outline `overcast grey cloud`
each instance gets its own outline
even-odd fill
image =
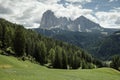
[[[120,18],[119,20],[120,14],[120,0],[86,0],[0,0],[0,17],[4,18],[11,21],[12,22],[24,25],[26,27],[35,28],[40,26],[40,22],[42,15],[45,11],[49,9],[50,10],[54,11],[56,16],[59,17],[67,17],[73,19],[75,19],[80,16],[83,15],[93,21],[100,24],[100,25],[104,27],[115,28],[120,28],[120,23],[119,25]]]
[[[1,5],[3,4],[0,4],[0,5],[0,14],[12,14],[13,13],[12,10]]]
[[[115,24],[120,25],[120,17],[118,17],[118,18],[115,22]]]

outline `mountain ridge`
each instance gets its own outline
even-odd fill
[[[57,18],[54,14],[55,13],[50,10],[46,10],[48,11],[44,12],[40,23],[40,27],[38,28],[48,29],[49,30],[55,28],[59,28],[65,30],[73,31],[86,32],[92,32],[97,30],[98,31],[103,31],[103,28],[98,24],[90,20],[83,16],[81,16],[77,18],[74,20],[68,19],[65,17],[61,17]]]

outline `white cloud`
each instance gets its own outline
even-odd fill
[[[79,3],[86,2],[91,2],[91,0],[65,0],[69,2],[74,2],[72,3],[77,2],[81,2]]]
[[[109,0],[109,2],[117,1],[119,0]]]
[[[81,15],[86,15],[91,13],[92,11],[93,10],[86,9],[82,9],[82,6],[81,5],[77,6],[70,4],[69,3],[67,7],[65,7],[61,4],[57,4],[58,1],[61,1],[59,0],[10,0],[6,1],[4,0],[0,0],[0,3],[2,7],[3,5],[3,9],[1,6],[0,11],[1,9],[0,13],[0,17],[4,18],[13,22],[24,25],[26,27],[39,27],[40,22],[42,15],[45,11],[49,9],[55,12],[55,15],[58,17],[62,16],[63,17],[69,17],[73,19],[74,19],[80,16]],[[80,1],[84,1],[82,0],[77,0]],[[84,0],[86,1],[88,0]],[[11,13],[12,11],[12,15]],[[6,11],[8,12],[5,12]],[[8,14],[5,14],[6,13]]]
[[[91,14],[87,14],[86,16],[85,14],[85,17],[96,23],[99,23],[98,19],[92,15]]]
[[[117,20],[118,21],[120,17],[119,13],[120,15],[120,12],[97,12],[96,15],[98,18],[98,20],[101,26],[103,26],[107,28],[120,28],[120,24],[116,24]]]
[[[115,0],[109,0],[109,2],[113,2]]]
[[[13,22],[15,22],[15,23],[24,25],[26,27],[39,27],[42,14],[47,10],[50,9],[55,10],[61,8],[61,5],[59,5],[56,3],[60,0],[10,0],[4,1],[6,0],[0,0],[0,17],[4,18]]]
[[[77,6],[73,4],[68,4],[68,2],[66,7],[65,7],[61,4],[56,3],[61,0],[0,0],[0,17],[1,17],[16,23],[21,24],[28,28],[29,27],[39,27],[41,18],[43,13],[47,10],[49,9],[50,10],[54,11],[56,16],[59,17],[67,17],[73,19],[75,19],[80,16],[83,15],[89,19],[97,23],[99,23],[104,27],[119,27],[119,23],[118,25],[120,19],[118,19],[120,12],[120,8],[115,8],[109,12],[100,12],[94,13],[94,11],[90,9],[83,9],[81,5]],[[65,1],[74,2],[90,2],[93,0],[67,0]],[[96,17],[92,15],[93,14],[97,15],[96,16]]]
[[[76,6],[74,5],[70,4],[66,7],[61,6],[63,5],[58,5],[56,6],[55,4],[53,8],[53,6],[51,7],[52,11],[54,11],[56,16],[59,17],[63,16],[61,17],[67,17],[72,19],[73,20],[77,18],[82,15],[85,15],[83,16],[87,15],[91,15],[93,11],[90,9],[83,9],[82,6],[78,5],[80,6]]]
[[[119,16],[115,23],[116,24],[120,25],[120,18]]]
[[[60,17],[60,16],[64,17],[68,17],[72,19],[74,19],[80,16],[81,14],[82,16],[81,12],[81,8],[80,7],[72,6],[74,5],[70,5],[66,7],[66,8],[62,6],[60,7],[62,8],[57,8],[60,10],[55,9],[55,11],[54,11],[56,16]]]
[[[2,14],[1,13],[0,11],[0,17],[4,18],[13,22],[20,24],[22,24],[27,27],[36,27],[36,25],[39,26],[39,25],[40,24],[36,23],[38,19],[40,21],[41,16],[43,11],[47,10],[45,9],[46,5],[42,3],[37,1],[38,0],[12,0],[4,1],[6,0],[1,0],[0,2],[1,6],[5,6],[5,9],[9,9],[14,13],[10,14],[4,14],[6,13]]]
[[[43,3],[51,4],[56,3],[61,0],[36,0]]]

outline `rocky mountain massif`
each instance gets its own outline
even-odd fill
[[[63,17],[59,17],[59,18],[55,16],[54,12],[50,11],[52,10],[48,10],[43,14],[40,24],[40,28],[50,30],[58,28],[59,29],[63,30],[72,31],[77,32],[75,31],[82,32],[100,32],[104,34],[106,34],[110,31],[115,31],[112,29],[107,29],[102,27],[98,24],[90,20],[83,16],[81,16],[74,20],[72,20],[69,18]]]
[[[90,20],[83,16],[81,16],[74,20],[69,19],[65,17],[59,17],[59,18],[54,15],[54,12],[53,12],[49,10],[47,11],[43,14],[40,24],[40,27],[36,29],[35,30],[40,33],[47,36],[52,37],[52,38],[64,41],[78,46],[84,48],[86,50],[90,53],[97,57],[104,59],[110,59],[111,57],[112,56],[117,53],[120,53],[120,51],[116,49],[112,48],[115,46],[113,45],[106,46],[103,44],[109,44],[109,42],[108,38],[112,36],[110,35],[113,35],[116,30],[117,32],[117,29],[113,29],[105,28],[102,27],[98,24]],[[114,41],[114,40],[112,41],[113,43]],[[109,50],[107,49],[108,47],[109,49]],[[115,50],[112,50],[113,49]],[[106,56],[107,55],[109,56]]]
[[[71,20],[69,17],[69,19],[65,17],[63,17],[57,18],[52,11],[49,10],[45,12],[42,17],[40,25],[40,28],[47,29],[60,28],[58,29],[73,31],[85,32],[89,32],[96,31],[96,30],[103,31],[103,29],[104,28],[100,27],[100,25],[91,21],[85,17],[83,16],[81,16],[74,20]]]

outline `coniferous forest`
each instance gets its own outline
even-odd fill
[[[89,54],[83,50],[78,47],[74,46],[75,45],[70,45],[66,43],[42,36],[43,35],[38,34],[32,30],[26,29],[21,25],[14,24],[7,21],[3,19],[0,19],[0,48],[1,54],[8,55],[12,55],[17,57],[23,60],[30,60],[30,61],[39,63],[41,65],[45,65],[46,63],[46,66],[51,68],[55,68],[68,69],[66,68],[72,69],[76,69],[81,67],[82,68],[93,68],[98,65],[94,62],[94,58]]]

